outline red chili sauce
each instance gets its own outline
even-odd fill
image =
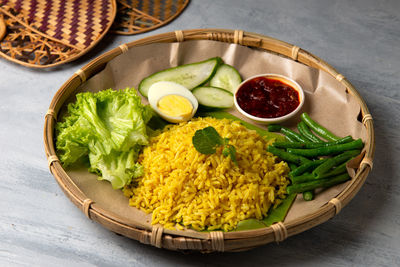
[[[262,77],[258,77],[248,81],[241,86],[236,94],[237,103],[244,111],[254,116],[262,118],[274,118],[283,116],[290,113],[298,107],[300,103],[299,93],[291,86],[277,79]]]

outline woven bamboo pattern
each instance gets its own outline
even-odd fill
[[[45,116],[44,129],[44,138],[45,152],[49,162],[50,170],[61,188],[74,204],[90,218],[112,231],[136,240],[142,243],[171,250],[211,252],[222,251],[228,251],[232,252],[248,250],[272,242],[281,242],[287,238],[312,228],[332,218],[346,206],[361,188],[371,170],[375,148],[375,137],[372,117],[365,102],[358,92],[346,78],[342,78],[339,82],[346,87],[348,92],[356,99],[360,107],[362,120],[366,131],[364,151],[362,155],[364,164],[360,164],[350,183],[335,197],[316,211],[290,221],[277,223],[272,226],[253,230],[232,232],[201,232],[181,233],[171,232],[167,229],[133,225],[128,221],[118,217],[110,211],[102,209],[100,205],[90,200],[67,174],[56,156],[54,137],[54,129],[58,113],[68,99],[76,93],[83,80],[89,79],[102,70],[109,61],[125,52],[132,47],[158,43],[169,43],[178,41],[199,40],[212,40],[220,42],[235,43],[249,47],[274,53],[284,57],[290,58],[311,67],[324,71],[333,77],[338,77],[339,73],[326,62],[303,49],[279,40],[259,34],[235,30],[215,29],[196,29],[164,33],[137,40],[114,49],[95,59],[77,72],[58,90],[53,99]]]
[[[6,25],[6,31],[4,39],[0,42],[1,48],[0,52],[2,56],[15,62],[32,67],[41,67],[52,66],[72,60],[84,54],[98,42],[108,30],[114,19],[116,11],[116,5],[115,0],[53,0],[49,1],[43,0],[0,0],[0,13],[4,16],[4,20]]]
[[[178,16],[188,4],[190,0],[150,0],[146,1],[134,0],[117,0],[117,15],[111,31],[118,34],[129,35],[149,31],[162,26],[166,24]]]
[[[0,45],[0,52],[16,60],[35,65],[46,65],[64,61],[73,56],[79,54],[80,50],[49,39],[36,32],[29,28],[25,28],[16,18],[17,16],[21,21],[26,23],[26,17],[21,13],[15,17],[4,15],[4,20],[7,26],[7,34]]]

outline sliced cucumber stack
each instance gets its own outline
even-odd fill
[[[224,64],[220,66],[219,66],[215,74],[210,81],[210,86],[222,88],[227,90],[234,94],[236,89],[242,81],[241,77],[238,71],[233,67],[229,65],[225,64]]]
[[[232,107],[234,103],[233,98],[233,94],[230,92],[221,88],[208,86],[201,86],[203,87],[198,87],[193,90],[192,92],[193,94],[201,105],[208,107],[215,108],[228,108]]]
[[[139,87],[139,91],[143,96],[147,97],[150,86],[155,83],[161,81],[169,81],[177,83],[191,90],[208,82],[214,75],[219,66],[224,63],[220,57],[215,57],[207,60],[195,63],[183,65],[172,68],[155,73],[147,77],[140,82]]]

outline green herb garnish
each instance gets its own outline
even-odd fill
[[[201,153],[208,155],[216,153],[216,149],[221,146],[223,147],[222,154],[226,157],[230,157],[233,162],[237,165],[236,154],[236,150],[234,146],[229,144],[229,138],[222,138],[213,126],[209,126],[207,127],[196,131],[192,139],[192,142],[196,150]]]
[[[222,154],[226,157],[230,156],[231,160],[237,165],[236,154],[236,150],[234,146],[228,144],[229,139],[227,138],[225,138],[226,142],[222,151]]]

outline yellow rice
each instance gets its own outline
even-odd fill
[[[239,221],[250,218],[260,219],[266,215],[271,205],[277,205],[285,195],[288,182],[287,175],[289,168],[285,162],[278,162],[277,158],[266,151],[268,143],[259,135],[255,131],[249,130],[236,121],[222,120],[211,118],[198,118],[186,123],[167,127],[161,134],[150,139],[150,143],[139,157],[139,162],[143,165],[145,173],[136,185],[132,185],[124,189],[124,194],[130,198],[130,205],[152,214],[152,224],[161,224],[166,228],[173,228],[182,229],[186,227],[198,230],[211,230],[220,229],[227,231],[234,229]],[[228,157],[223,156],[220,148],[214,155],[203,155],[196,150],[192,143],[192,138],[196,130],[202,129],[208,126],[213,126],[221,136],[229,138],[229,143],[235,146],[238,166]]]

